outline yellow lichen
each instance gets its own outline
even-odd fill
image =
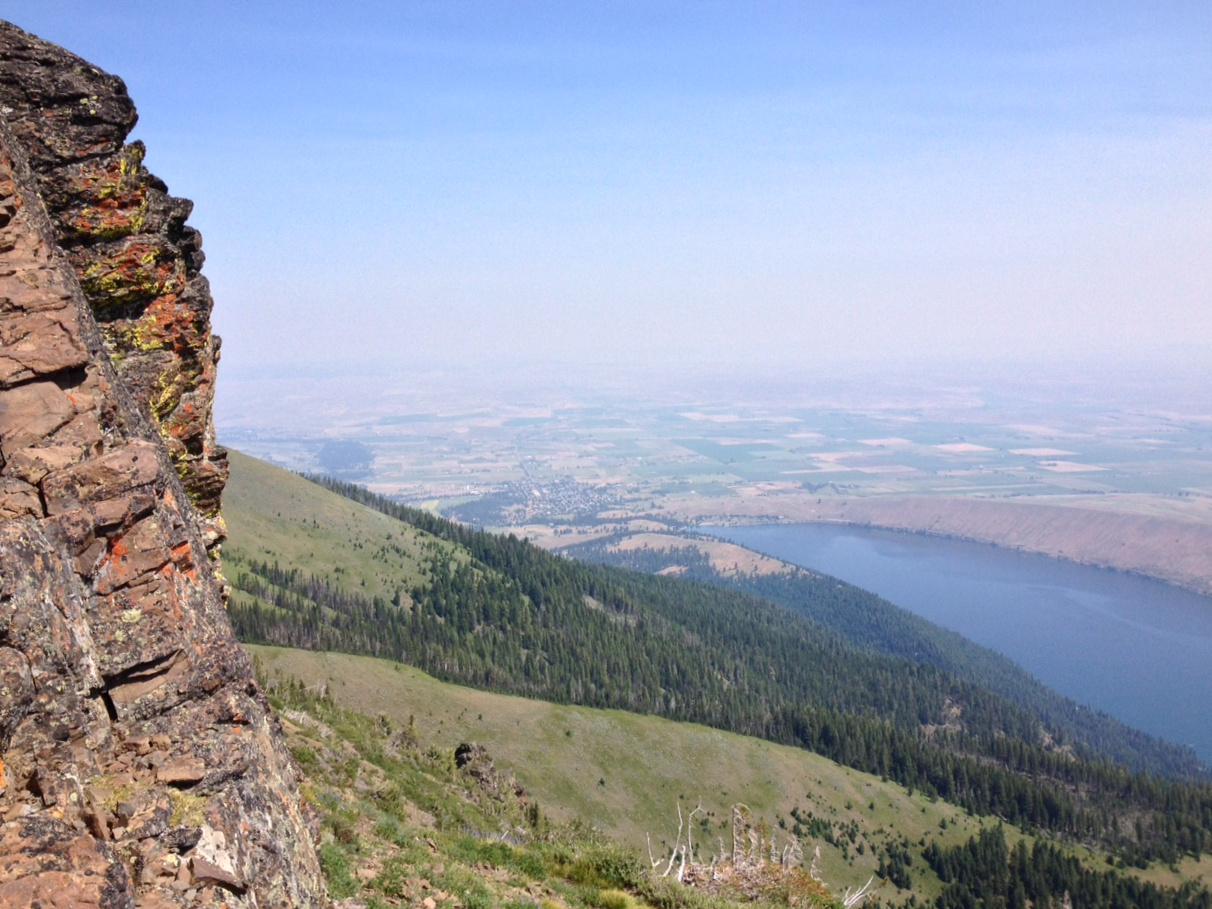
[[[109,776],[98,776],[89,781],[91,786],[110,791],[110,795],[103,800],[104,807],[112,813],[116,813],[118,804],[129,799],[138,793],[146,789],[146,785],[133,782],[123,783],[116,786],[113,778]]]
[[[172,806],[172,812],[169,823],[173,826],[184,826],[196,827],[201,826],[205,821],[204,809],[206,798],[174,789],[169,789],[168,793]]]
[[[119,331],[118,335],[127,347],[147,352],[163,349],[166,345],[164,339],[155,333],[156,323],[154,318],[140,320]]]
[[[158,423],[162,423],[175,409],[180,398],[180,391],[173,375],[163,373],[157,381],[155,390],[149,404],[150,409]]]
[[[120,173],[124,176],[137,172],[144,158],[144,151],[141,143],[132,143],[125,146],[119,163]]]

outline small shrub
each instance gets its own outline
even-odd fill
[[[325,878],[330,896],[335,899],[344,899],[356,895],[357,886],[350,872],[349,858],[342,848],[333,843],[328,843],[321,846],[319,857],[320,866]]]
[[[475,884],[464,891],[462,897],[462,903],[465,909],[495,909],[497,903],[490,891],[480,884]]]
[[[626,893],[619,890],[603,890],[597,896],[595,903],[601,909],[634,909],[635,905],[635,901]]]
[[[512,861],[514,850],[508,845],[504,843],[490,840],[482,840],[471,837],[465,837],[458,840],[453,847],[453,853],[468,864],[483,862],[497,868],[506,867]]]
[[[637,889],[645,880],[645,872],[637,856],[632,852],[616,844],[608,844],[589,848],[573,862],[568,875],[573,882],[600,887]]]
[[[298,745],[290,749],[291,753],[297,763],[305,772],[312,773],[316,768],[318,764],[318,758],[315,752],[309,747],[305,745]]]
[[[529,852],[515,852],[514,859],[511,863],[511,868],[532,879],[541,880],[547,876],[547,869],[541,858],[533,853]]]
[[[393,843],[404,834],[398,822],[392,818],[385,818],[377,823],[372,831],[375,836]]]
[[[325,818],[325,823],[331,830],[336,841],[344,846],[351,846],[356,844],[358,839],[353,821],[342,812],[331,812]]]

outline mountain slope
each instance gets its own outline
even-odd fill
[[[261,652],[262,658],[274,666],[262,675],[281,714],[293,753],[306,774],[305,786],[319,819],[320,855],[330,894],[344,906],[473,909],[636,909],[650,905],[673,909],[724,909],[737,905],[841,908],[841,903],[799,863],[769,863],[763,853],[757,863],[724,862],[725,872],[748,871],[740,882],[704,881],[707,887],[690,888],[651,870],[634,850],[607,838],[584,821],[554,822],[480,744],[437,747],[429,735],[430,726],[397,718],[407,690],[380,676],[397,710],[373,718],[347,708],[343,702],[276,671],[284,652]],[[365,679],[364,667],[377,661],[341,658],[334,669],[357,667],[349,681]],[[443,696],[430,685],[427,696]],[[324,660],[325,654],[296,654]]]
[[[372,658],[253,646],[263,680],[271,692],[294,703],[309,703],[291,680],[304,684],[312,702],[324,701],[370,718],[362,726],[369,730],[409,730],[429,768],[442,767],[460,743],[473,742],[485,747],[501,773],[522,783],[528,805],[559,824],[589,821],[622,846],[645,854],[649,834],[656,854],[668,848],[677,828],[676,805],[688,811],[701,803],[703,824],[696,825],[694,841],[703,854],[718,853],[730,837],[729,808],[738,801],[748,805],[755,826],[769,830],[780,847],[796,835],[808,861],[819,846],[821,877],[836,891],[860,886],[876,874],[875,898],[883,905],[937,902],[947,888],[926,857],[955,879],[972,880],[956,853],[964,853],[967,843],[996,835],[1012,850],[1021,842],[1029,852],[1057,848],[1052,864],[1073,863],[1083,876],[1100,875],[1105,892],[1132,879],[1169,888],[1212,878],[1212,859],[1185,861],[1177,872],[1158,865],[1147,872],[1110,869],[1103,857],[1073,844],[1054,845],[994,820],[974,818],[946,803],[843,767],[808,752],[699,726],[621,712],[551,704],[442,683],[408,666]],[[1171,892],[1174,904],[1196,906],[1200,897],[1181,899]],[[440,814],[431,796],[416,807]],[[303,758],[319,747],[313,734]],[[316,772],[317,783],[330,774]]]
[[[644,546],[632,546],[622,535],[562,548],[563,555],[648,573],[676,573],[679,577],[745,592],[779,604],[833,630],[856,647],[935,666],[960,679],[995,692],[1036,716],[1049,728],[1064,730],[1073,742],[1085,744],[1091,751],[1130,767],[1177,777],[1209,779],[1209,771],[1191,748],[1170,744],[1063,696],[1045,685],[1010,659],[851,584],[761,555],[766,564],[783,570],[746,573],[717,571],[705,550],[720,543],[714,538],[691,534],[673,535],[643,534]]]
[[[225,492],[223,513],[229,528],[229,539],[222,552],[229,576],[254,560],[278,561],[283,566],[302,567],[315,576],[332,577],[342,585],[365,596],[388,599],[423,580],[429,557],[425,546],[434,544],[434,539],[394,519],[333,494],[293,474],[230,449],[231,475]],[[451,558],[467,558],[453,546],[444,545]]]
[[[602,711],[489,693],[437,681],[410,667],[371,658],[264,647],[251,647],[272,689],[275,679],[298,678],[316,690],[323,685],[334,702],[368,716],[384,716],[399,727],[414,725],[432,746],[451,753],[460,742],[473,741],[485,746],[501,766],[508,768],[547,815],[563,823],[582,817],[631,848],[643,850],[649,833],[656,849],[676,832],[678,802],[688,811],[701,802],[710,822],[702,832],[702,848],[716,850],[734,802],[743,801],[759,819],[777,829],[779,820],[793,827],[792,810],[824,819],[837,832],[824,839],[820,827],[812,840],[821,844],[823,877],[839,888],[862,885],[877,869],[881,844],[907,838],[914,842],[928,833],[945,845],[958,845],[983,827],[979,820],[944,802],[907,794],[904,787],[847,769],[809,752],[703,727],[615,711]],[[841,831],[855,824],[865,851],[861,856]],[[915,870],[926,875],[926,864],[919,857]],[[849,845],[843,858],[841,841]]]
[[[734,591],[567,561],[515,539],[477,532],[380,499],[354,486],[335,486],[400,520],[392,532],[381,525],[378,534],[409,532],[428,560],[415,584],[391,600],[363,595],[350,583],[354,569],[336,564],[330,576],[240,555],[266,547],[264,535],[249,544],[233,524],[232,617],[244,640],[364,653],[408,661],[444,679],[556,701],[625,709],[697,722],[807,748],[855,768],[872,771],[972,810],[1110,846],[1134,861],[1199,853],[1212,839],[1212,787],[1169,783],[1082,759],[1040,742],[1041,735],[1063,740],[1060,730],[1042,728],[1039,719],[995,694],[925,665],[857,650],[828,629],[773,604]],[[359,530],[348,559],[353,566],[375,541]],[[286,528],[320,525],[310,514],[284,514]],[[285,485],[306,483],[299,478],[270,472]]]

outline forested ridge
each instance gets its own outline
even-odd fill
[[[962,846],[944,850],[932,842],[922,854],[947,887],[933,905],[938,909],[978,909],[982,907],[1003,907],[1007,909],[1027,909],[1031,907],[1122,907],[1136,909],[1212,909],[1212,893],[1189,884],[1177,889],[1164,889],[1111,870],[1098,871],[1083,866],[1080,861],[1047,842],[1036,842],[1032,847],[1021,841],[1010,849],[1001,826],[987,829]]]
[[[982,814],[1104,845],[1133,863],[1200,852],[1212,842],[1212,786],[1180,784],[1042,746],[1040,721],[1005,698],[934,667],[891,655],[861,651],[822,625],[765,600],[732,590],[563,559],[510,536],[483,533],[383,499],[355,486],[326,480],[323,485],[462,548],[471,559],[452,558],[448,545],[432,540],[426,576],[391,599],[362,597],[293,567],[250,561],[233,577],[232,619],[247,641],[390,657],[419,667],[442,679],[562,702],[631,710],[701,723],[808,748],[856,769],[877,773]]]
[[[1069,740],[1083,757],[1105,757],[1132,768],[1174,777],[1208,779],[1209,771],[1190,747],[1173,744],[1126,725],[1104,713],[1082,705],[1051,690],[1011,660],[952,631],[940,627],[872,593],[835,578],[798,568],[781,574],[725,574],[715,570],[705,552],[695,548],[657,549],[646,547],[622,550],[613,546],[621,537],[608,537],[564,549],[576,558],[652,574],[677,566],[682,578],[739,590],[784,606],[829,628],[857,647],[938,667],[963,680],[1000,694],[1042,720],[1047,728],[1064,730]],[[714,542],[716,537],[699,537]]]

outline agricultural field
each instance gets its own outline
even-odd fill
[[[401,382],[380,377],[346,384],[343,399],[323,381],[272,386],[283,397],[258,405],[267,388],[254,384],[241,387],[242,408],[219,423],[224,442],[283,467],[356,481],[380,493],[482,527],[515,530],[552,549],[610,534],[676,531],[686,525],[830,521],[943,534],[1144,573],[1206,593],[1212,588],[1212,415],[1202,403],[1160,390],[1151,398],[1125,391],[1110,404],[1089,391],[1059,404],[1031,386],[986,395],[973,387],[889,393],[765,386],[697,386],[674,393],[582,385],[572,390],[534,386],[460,390],[458,383]]]

